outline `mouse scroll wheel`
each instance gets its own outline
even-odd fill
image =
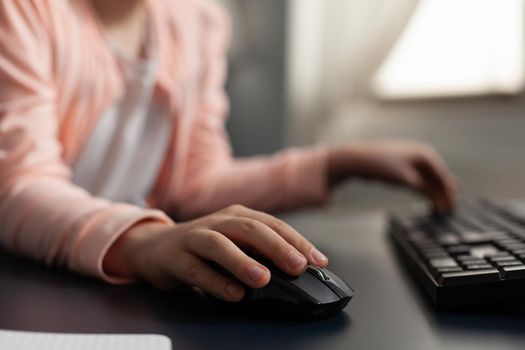
[[[331,279],[319,268],[314,266],[308,266],[307,269],[308,272],[322,280],[327,280]]]

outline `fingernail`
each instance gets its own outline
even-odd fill
[[[289,257],[288,264],[291,269],[296,270],[303,267],[307,264],[307,261],[304,256],[296,252],[295,252]]]
[[[325,263],[328,259],[327,257],[318,250],[315,248],[314,248],[311,253],[312,257],[316,262],[321,264]]]
[[[251,267],[248,272],[248,277],[251,281],[256,283],[263,279],[266,273],[266,270],[261,267],[256,265],[256,266]]]
[[[233,296],[238,295],[241,291],[241,287],[238,286],[234,284],[228,283],[225,289],[227,294],[231,296]]]

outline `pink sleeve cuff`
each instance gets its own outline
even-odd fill
[[[157,210],[147,210],[125,204],[117,204],[108,209],[103,211],[91,218],[89,222],[85,225],[71,253],[70,268],[82,273],[96,276],[110,283],[117,284],[128,283],[132,281],[126,279],[108,275],[103,269],[103,260],[109,249],[116,240],[129,229],[133,226],[142,221],[155,221],[168,224],[173,223],[171,219],[161,211]]]
[[[330,193],[327,176],[328,148],[324,146],[315,146],[310,148],[292,149],[287,151],[289,164],[287,171],[286,177],[288,193],[287,206],[292,207],[310,205],[318,205],[326,203],[329,199]]]

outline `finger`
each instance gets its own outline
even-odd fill
[[[452,208],[445,195],[444,192],[438,189],[435,183],[429,183],[428,181],[424,183],[422,192],[432,201],[433,207],[435,212],[441,214],[445,214],[451,212]]]
[[[435,212],[441,214],[447,214],[453,211],[454,207],[454,202],[451,203],[449,198],[448,198],[443,190],[439,188],[437,184],[433,181],[427,178],[422,180],[423,183],[421,192],[427,196],[432,202],[433,206]]]
[[[443,209],[452,210],[455,203],[455,182],[454,178],[448,169],[444,164],[437,156],[427,155],[416,164],[417,169],[419,170],[427,186],[432,186],[434,191],[438,192],[436,196],[439,197],[439,201],[442,202]]]
[[[231,280],[213,269],[202,260],[191,254],[186,254],[179,259],[175,274],[177,278],[191,286],[200,288],[205,292],[209,293],[221,299],[232,302],[239,301],[244,297],[244,288],[238,283]]]
[[[432,203],[435,210],[440,213],[445,211],[445,206],[441,190],[437,189],[437,185],[429,182],[417,169],[411,169],[403,174],[403,178],[407,185],[414,190],[428,198]]]
[[[260,254],[270,259],[281,269],[285,272],[292,275],[300,275],[306,268],[307,260],[296,248],[289,244],[286,240],[265,224],[257,220],[245,217],[239,217],[224,221],[215,226],[214,229],[224,234],[233,241],[238,244],[244,244],[249,246]]]
[[[438,212],[443,213],[449,212],[453,210],[455,203],[455,196],[452,190],[447,187],[436,177],[434,173],[430,172],[428,169],[420,168],[424,189],[433,200],[435,205],[435,208]]]
[[[254,288],[260,288],[265,286],[269,281],[271,276],[269,270],[260,263],[248,256],[228,238],[219,232],[209,230],[197,231],[188,239],[186,244],[187,251],[207,260],[214,261],[237,277],[242,282]]]
[[[242,214],[247,217],[260,221],[269,227],[286,240],[290,244],[293,246],[306,257],[309,263],[322,267],[326,267],[328,264],[328,258],[323,254],[310,242],[290,225],[283,221],[271,215],[258,211],[247,208],[244,208]]]

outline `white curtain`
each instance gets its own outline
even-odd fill
[[[356,98],[364,91],[374,71],[388,53],[395,43],[418,4],[417,0],[289,0],[289,23],[287,76],[288,110],[289,121],[288,130],[288,142],[294,144],[301,144],[311,142],[318,124],[322,122],[323,116],[329,113],[331,108],[340,102]]]

